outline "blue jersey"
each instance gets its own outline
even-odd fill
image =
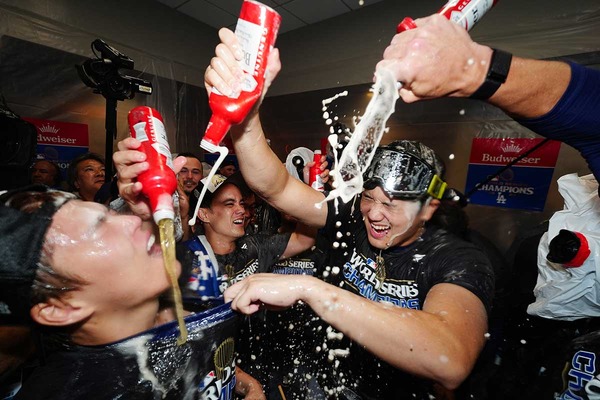
[[[600,182],[600,71],[587,68],[577,64],[571,63],[572,77],[567,89],[560,100],[550,112],[538,118],[517,120],[520,124],[545,137],[561,141],[577,149],[587,161],[589,167],[596,179]]]

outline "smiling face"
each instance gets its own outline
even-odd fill
[[[87,159],[78,163],[75,170],[75,176],[74,185],[82,199],[88,201],[93,201],[96,194],[105,181],[105,167],[103,163],[93,159]]]
[[[67,277],[72,277],[84,282],[79,289],[69,293],[68,296],[93,308],[95,315],[116,315],[122,312],[134,311],[138,308],[158,301],[158,296],[171,286],[165,270],[159,244],[153,244],[153,236],[151,230],[143,229],[141,219],[135,216],[118,215],[99,204],[77,200],[72,200],[58,210],[46,235],[46,245],[50,250],[50,262],[56,272]],[[177,261],[176,267],[179,272],[180,266]]]
[[[369,241],[371,245],[379,249],[384,249],[398,245],[405,246],[417,240],[422,233],[423,224],[430,219],[439,204],[439,200],[433,200],[422,205],[419,201],[407,201],[391,198],[378,186],[370,190],[363,191],[360,205]]]
[[[225,181],[218,189],[214,195],[209,208],[200,208],[199,215],[205,226],[208,235],[231,241],[232,242],[244,235],[244,226],[245,212],[244,201],[241,193],[238,187]]]
[[[198,185],[203,176],[203,167],[201,162],[197,159],[193,157],[186,157],[186,162],[185,164],[177,175],[177,179],[182,186],[185,193],[190,194]]]

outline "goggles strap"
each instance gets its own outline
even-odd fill
[[[447,183],[442,180],[437,174],[434,174],[434,175],[429,186],[426,193],[436,199],[441,199],[444,193],[447,186]]]

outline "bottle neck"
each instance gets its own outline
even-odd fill
[[[214,114],[209,121],[207,128],[202,141],[210,143],[216,146],[218,146],[221,142],[229,130],[231,126],[231,124],[223,118],[218,115]]]
[[[150,195],[149,198],[154,220],[157,225],[161,219],[169,219],[174,220],[175,215],[174,210],[173,203],[173,199],[171,195],[163,191],[162,193],[154,195]]]

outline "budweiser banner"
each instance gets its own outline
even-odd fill
[[[548,141],[509,168],[496,175],[501,169],[544,140],[540,138],[531,139],[523,138],[519,139],[475,138],[472,143],[465,193],[469,193],[479,184],[479,189],[470,195],[470,202],[476,204],[526,210],[542,211],[545,203],[560,148],[560,141]]]
[[[37,159],[44,159],[56,162],[60,168],[63,179],[66,178],[66,172],[71,160],[82,154],[88,152],[89,145],[88,126],[84,124],[45,120],[30,118],[22,118],[36,126],[37,130]]]

